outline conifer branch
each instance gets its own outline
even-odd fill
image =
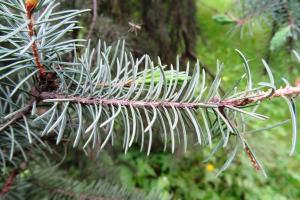
[[[118,198],[108,198],[93,196],[86,195],[84,194],[80,194],[68,191],[67,191],[60,189],[55,189],[51,191],[53,191],[53,193],[59,194],[70,197],[71,198],[73,198],[83,200],[88,200],[86,199],[91,200],[122,200]]]
[[[0,199],[18,199],[17,197],[21,197],[20,199],[42,199],[46,197],[49,199],[59,199],[98,200],[113,200],[130,199],[134,200],[147,199],[159,199],[159,193],[153,193],[148,194],[128,188],[117,183],[103,178],[94,177],[88,181],[81,179],[80,180],[72,178],[58,167],[53,167],[54,163],[50,166],[40,161],[39,157],[35,157],[36,161],[32,164],[23,169],[22,169],[25,165],[21,168],[12,170],[2,184],[0,188]],[[26,195],[30,193],[29,197]]]
[[[140,142],[142,151],[147,140],[147,154],[150,154],[153,142],[155,126],[159,125],[165,151],[169,140],[174,153],[176,144],[183,144],[187,148],[189,139],[196,139],[200,145],[213,145],[213,140],[220,139],[219,145],[212,150],[212,155],[224,146],[231,145],[231,136],[235,137],[236,141],[234,149],[226,165],[221,172],[231,163],[241,144],[257,170],[262,168],[243,135],[246,131],[247,126],[245,118],[249,116],[263,121],[268,117],[257,113],[248,106],[269,99],[282,96],[288,104],[293,124],[293,131],[291,155],[295,152],[297,134],[296,111],[295,105],[292,97],[300,94],[300,85],[276,89],[272,73],[265,61],[263,61],[270,79],[270,83],[260,83],[258,87],[254,89],[250,67],[247,59],[238,51],[243,61],[245,73],[224,96],[220,91],[223,64],[218,62],[215,78],[212,83],[206,81],[206,71],[198,60],[195,64],[194,72],[190,72],[190,64],[186,65],[186,70],[182,73],[179,60],[167,70],[160,60],[154,61],[147,55],[137,58],[125,51],[125,43],[118,42],[115,47],[108,46],[100,41],[95,49],[90,48],[90,41],[83,50],[77,47],[82,47],[82,40],[65,40],[64,36],[69,32],[79,28],[78,23],[74,18],[85,11],[68,11],[54,12],[56,5],[53,1],[40,1],[42,5],[37,7],[37,0],[26,0],[26,12],[27,20],[21,15],[16,17],[13,13],[25,9],[20,5],[15,5],[13,0],[9,0],[14,7],[10,15],[3,18],[4,35],[0,37],[0,42],[4,41],[10,45],[0,47],[0,62],[6,62],[1,71],[0,81],[9,83],[0,85],[1,102],[0,107],[0,128],[3,144],[0,148],[1,152],[10,152],[9,156],[0,154],[0,165],[5,165],[5,161],[14,162],[13,158],[17,156],[15,151],[19,148],[25,156],[23,146],[34,144],[47,136],[55,136],[57,145],[70,136],[70,141],[74,141],[74,147],[82,144],[83,148],[90,146],[104,148],[108,142],[114,145],[115,131],[118,127],[117,123],[121,122],[124,128],[123,146],[126,152],[136,142]],[[34,32],[33,12],[40,9],[44,12],[35,20],[39,31]],[[1,13],[10,12],[5,5],[0,4]],[[246,79],[248,85],[245,89],[240,83]],[[262,92],[261,88],[272,88],[271,92]],[[41,63],[41,57],[49,70],[46,74],[45,67]],[[72,59],[66,59],[66,54],[73,54]],[[44,113],[37,112],[39,108],[44,108]],[[35,37],[41,42],[38,48]],[[190,130],[194,131],[195,135],[190,136]],[[16,27],[15,31],[10,29],[12,25]],[[36,78],[37,71],[41,75]],[[28,35],[31,40],[28,44]],[[30,142],[25,144],[24,140]]]
[[[252,94],[251,96],[241,97],[233,99],[229,99],[223,100],[213,98],[210,102],[203,103],[199,102],[183,102],[161,101],[139,101],[116,99],[111,99],[96,97],[85,97],[70,95],[59,94],[55,92],[44,92],[40,93],[39,98],[43,101],[47,101],[51,100],[61,102],[70,102],[77,103],[85,105],[105,105],[107,106],[112,105],[116,105],[137,107],[149,107],[147,108],[156,107],[154,108],[164,107],[169,108],[174,107],[180,109],[189,108],[187,109],[207,108],[230,107],[241,107],[246,106],[250,104],[259,102],[270,99],[275,97],[279,97],[286,96],[286,97],[297,96],[300,94],[300,84],[294,87],[290,86],[276,90],[270,96],[269,92],[261,92],[257,94]]]
[[[41,64],[40,60],[40,56],[38,52],[38,49],[37,44],[35,39],[34,22],[33,18],[34,16],[33,14],[38,2],[37,0],[26,0],[25,5],[26,3],[26,14],[27,18],[29,21],[28,28],[28,32],[30,39],[30,40],[34,40],[31,46],[34,60],[36,66],[39,70],[41,80],[42,79],[44,79],[46,73],[45,71],[45,67]]]
[[[0,132],[1,132],[10,126],[14,124],[20,120],[29,113],[30,113],[31,110],[33,105],[36,100],[36,98],[34,97],[22,108],[21,108],[19,112],[17,112],[3,123],[1,124],[0,125]]]
[[[254,95],[251,97],[247,97],[239,99],[231,99],[223,101],[222,104],[225,106],[230,106],[239,107],[249,105],[249,104],[258,102],[270,99],[276,97],[283,97],[283,96],[287,97],[298,96],[300,93],[300,85],[296,85],[298,86],[288,86],[284,88],[279,89],[274,91],[271,95],[267,92],[262,93],[255,95]]]
[[[43,92],[40,94],[40,98],[46,102],[51,100],[61,102],[69,102],[78,103],[84,105],[103,105],[108,106],[112,105],[116,106],[120,105],[121,106],[130,106],[138,108],[144,107],[148,108],[155,107],[155,108],[164,107],[169,108],[174,107],[180,109],[189,108],[189,109],[202,107],[206,108],[211,107],[217,107],[217,104],[201,103],[187,103],[183,102],[161,101],[138,101],[130,100],[114,99],[110,99],[94,97],[83,97],[70,95],[66,95],[60,94],[53,92]]]

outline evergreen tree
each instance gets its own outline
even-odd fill
[[[100,40],[93,49],[90,42],[72,37],[72,32],[79,29],[77,17],[90,10],[57,10],[58,4],[52,0],[0,0],[0,117],[0,163],[2,175],[0,196],[6,199],[128,199],[155,199],[159,198],[157,193],[146,195],[135,191],[127,190],[106,180],[92,181],[86,179],[80,180],[65,177],[53,162],[55,154],[62,155],[64,149],[71,145],[87,152],[92,148],[100,152],[104,147],[116,145],[121,141],[125,153],[136,143],[149,155],[156,144],[162,145],[164,150],[174,152],[176,147],[181,145],[185,149],[196,143],[202,147],[212,146],[211,156],[225,147],[230,151],[226,162],[219,172],[225,171],[240,150],[245,150],[255,169],[265,174],[264,170],[247,139],[251,135],[247,129],[248,118],[266,121],[268,117],[256,112],[257,106],[269,99],[279,97],[286,101],[291,114],[291,121],[293,128],[291,155],[295,153],[297,130],[294,97],[300,93],[300,86],[291,86],[284,80],[286,87],[276,88],[271,70],[266,62],[262,60],[269,77],[269,82],[253,83],[249,62],[241,52],[237,50],[245,70],[245,75],[241,76],[231,90],[221,93],[223,63],[218,63],[216,76],[212,84],[206,80],[206,73],[198,61],[193,68],[188,63],[185,71],[181,71],[181,65],[178,58],[175,66],[171,65],[167,68],[160,60],[154,61],[147,55],[136,57],[126,50],[124,41],[119,41],[113,46],[109,46]],[[274,127],[266,125],[262,130]]]
[[[269,49],[272,51],[280,49],[284,44],[288,44],[289,48],[289,51],[292,51],[299,37],[300,29],[300,4],[299,0],[239,0],[237,2],[238,6],[234,6],[230,12],[223,14],[216,15],[214,18],[216,21],[222,24],[233,24],[235,29],[241,29],[242,33],[246,25],[252,27],[257,21],[261,24],[265,23],[272,26],[271,36]],[[250,27],[249,30],[253,30]]]

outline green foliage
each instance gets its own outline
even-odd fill
[[[282,199],[296,199],[300,194],[296,187],[300,184],[300,180],[297,171],[297,164],[299,157],[295,160],[286,161],[286,154],[284,150],[284,145],[279,145],[275,138],[269,138],[269,145],[275,145],[277,142],[276,151],[272,150],[266,151],[262,149],[264,156],[269,158],[268,170],[269,178],[264,178],[256,172],[252,171],[249,163],[249,159],[242,154],[238,154],[238,162],[231,165],[227,172],[218,177],[215,176],[219,168],[226,159],[219,153],[211,162],[203,163],[203,156],[209,154],[209,151],[199,151],[196,153],[189,151],[182,155],[179,152],[176,159],[174,156],[156,152],[146,159],[142,158],[142,154],[136,151],[130,152],[130,154],[121,156],[117,159],[122,161],[120,165],[120,178],[126,186],[128,182],[133,187],[143,188],[147,191],[151,191],[155,188],[165,197],[160,199],[167,199],[170,197],[173,199],[237,199],[241,198],[258,200],[262,198],[267,199],[273,199],[274,197]],[[261,140],[267,140],[263,135],[255,141],[256,145]],[[292,164],[294,163],[294,170]]]
[[[292,36],[291,31],[291,27],[289,26],[285,27],[284,27],[278,30],[273,37],[270,44],[270,50],[272,51],[276,50],[281,47],[287,42],[288,38],[290,38]]]
[[[290,168],[288,170],[285,165],[288,163],[285,159],[285,153],[280,153],[284,148],[281,144],[277,148],[279,153],[274,161],[277,168],[267,171],[270,176],[267,180],[263,178],[257,173],[251,173],[251,168],[250,164],[244,164],[249,162],[248,158],[243,156],[242,154],[238,156],[239,160],[236,164],[230,166],[227,172],[218,177],[215,176],[218,166],[211,163],[220,163],[224,162],[224,158],[220,155],[215,158],[212,162],[207,163],[203,163],[203,152],[194,153],[189,151],[182,155],[178,154],[178,158],[174,159],[172,155],[157,153],[153,153],[152,156],[146,159],[141,159],[141,154],[137,152],[132,152],[126,156],[121,156],[120,160],[122,160],[120,177],[125,185],[129,182],[133,186],[143,188],[150,192],[154,187],[165,196],[161,199],[166,199],[170,198],[175,199],[233,199],[241,198],[252,199],[271,199],[274,197],[285,199],[295,199],[299,194],[298,188],[300,181],[297,172],[297,166],[294,170]],[[285,192],[289,187],[291,192]],[[278,180],[272,177],[280,177]],[[206,156],[209,152],[205,151]],[[282,157],[279,161],[277,158]]]
[[[254,27],[257,27],[258,23],[261,26],[268,26],[272,28],[272,38],[270,42],[270,48],[272,51],[282,46],[286,43],[287,38],[291,39],[290,40],[289,45],[291,46],[294,42],[298,40],[300,31],[300,4],[298,0],[239,0],[231,9],[229,16],[233,16],[237,23],[234,27],[240,29],[242,34],[244,27],[248,25],[248,29],[250,33],[253,33]],[[223,15],[223,17],[226,23],[228,17]]]
[[[68,199],[101,199],[124,199],[138,200],[140,199],[151,200],[160,198],[158,193],[154,192],[147,195],[142,192],[134,191],[133,189],[129,189],[103,179],[101,180],[77,180],[70,177],[70,175],[60,170],[56,167],[34,165],[33,167],[29,167],[29,170],[23,171],[20,174],[18,178],[14,183],[9,193],[0,198],[4,200],[25,199],[39,200],[44,199],[57,199],[61,200]]]
[[[6,24],[19,25],[19,21],[30,23],[31,19],[25,21],[21,16],[17,19],[12,13],[18,10],[22,10],[22,6],[12,8],[10,17],[4,17],[2,41],[10,45],[12,49],[1,47],[0,56],[11,62],[1,70],[6,70],[0,79],[4,82],[10,82],[8,90],[1,86],[1,90],[4,97],[0,108],[2,117],[0,129],[5,135],[5,139],[10,143],[1,151],[10,152],[9,160],[5,154],[1,155],[1,165],[14,160],[14,152],[20,149],[24,158],[26,155],[24,145],[20,144],[17,136],[27,137],[30,144],[34,139],[41,144],[40,137],[54,137],[57,145],[66,140],[71,140],[74,147],[81,146],[84,150],[88,147],[103,149],[109,143],[114,144],[116,136],[116,127],[118,123],[124,124],[123,145],[126,154],[133,144],[139,142],[142,150],[146,147],[147,155],[151,153],[156,127],[161,128],[160,137],[166,151],[170,140],[170,148],[173,153],[177,145],[182,145],[186,151],[190,141],[195,141],[202,146],[212,146],[215,141],[219,144],[212,150],[213,154],[228,145],[233,149],[220,172],[224,171],[231,163],[242,146],[250,148],[246,138],[243,134],[246,130],[246,118],[250,117],[259,120],[264,120],[268,117],[257,113],[246,105],[223,105],[222,101],[240,101],[251,97],[266,89],[275,89],[274,80],[272,73],[267,64],[263,62],[268,72],[270,83],[261,82],[256,88],[253,84],[250,67],[246,58],[238,51],[245,68],[247,87],[245,88],[238,83],[234,85],[234,89],[228,90],[224,96],[219,90],[221,84],[223,64],[218,62],[216,76],[210,86],[206,78],[206,73],[197,61],[192,73],[188,62],[185,72],[180,72],[180,63],[178,59],[175,67],[170,66],[171,70],[165,72],[160,59],[156,63],[146,55],[135,59],[132,54],[125,51],[125,43],[118,42],[115,47],[108,46],[100,41],[95,49],[90,48],[90,42],[82,49],[82,41],[77,39],[64,41],[63,37],[68,32],[78,28],[73,19],[85,11],[70,11],[54,12],[55,2],[42,1],[41,6],[44,10],[35,22],[40,25],[36,31],[37,35],[31,38],[22,33],[27,29],[26,25],[11,31]],[[41,59],[42,65],[48,70],[47,77],[36,77],[36,59]],[[46,50],[43,54],[32,55],[31,44],[36,44],[36,38],[41,38],[42,42],[38,48]],[[22,101],[8,99],[19,92]],[[291,153],[293,153],[296,145],[296,134],[294,130],[293,144]],[[73,54],[72,59],[66,59],[69,53]],[[263,169],[258,160],[254,157],[263,173]],[[16,43],[21,43],[16,50],[13,50]],[[2,5],[1,10],[6,11],[6,6]],[[39,114],[39,109],[45,109],[43,113]],[[295,115],[294,108],[290,111]],[[16,131],[20,132],[15,138]],[[235,125],[232,121],[239,122]],[[34,57],[34,63],[30,57]],[[201,119],[196,116],[201,115]],[[192,130],[194,135],[190,134]]]
[[[180,71],[182,65],[179,61],[168,69],[159,61],[154,61],[147,55],[136,58],[126,50],[124,43],[120,42],[113,46],[109,46],[99,41],[96,48],[91,48],[90,44],[78,39],[69,39],[69,33],[78,29],[76,18],[83,11],[55,11],[56,5],[54,1],[42,1],[38,11],[36,37],[28,38],[23,3],[17,0],[11,0],[0,5],[0,12],[9,14],[1,16],[1,38],[0,55],[1,59],[0,112],[0,154],[2,171],[7,174],[25,160],[29,162],[37,158],[37,151],[44,153],[45,159],[52,159],[43,149],[58,150],[62,143],[70,143],[83,148],[87,155],[100,152],[109,142],[115,149],[119,142],[127,154],[118,158],[120,169],[120,179],[126,187],[131,187],[131,191],[97,179],[89,182],[85,176],[80,179],[65,177],[59,170],[68,171],[69,175],[88,174],[85,170],[77,171],[73,162],[70,166],[50,169],[43,167],[40,162],[34,163],[32,170],[26,170],[20,173],[16,185],[6,196],[36,199],[41,199],[45,193],[47,198],[70,199],[77,197],[88,198],[109,197],[146,199],[147,195],[131,192],[136,187],[145,189],[150,192],[157,190],[161,195],[150,194],[148,198],[177,199],[215,199],[230,196],[253,199],[258,195],[265,198],[284,198],[273,183],[261,190],[252,188],[260,184],[268,183],[257,174],[249,173],[249,168],[244,166],[250,162],[248,157],[238,155],[245,149],[252,162],[257,163],[263,172],[261,163],[257,159],[250,144],[255,143],[254,148],[259,156],[270,150],[273,145],[265,145],[255,140],[254,133],[266,130],[266,121],[267,117],[258,113],[256,104],[247,107],[219,105],[222,100],[243,99],[267,90],[271,92],[276,89],[275,82],[279,78],[274,78],[269,66],[263,61],[268,76],[262,78],[255,68],[250,70],[250,61],[238,50],[243,65],[234,65],[227,75],[223,76],[223,63],[217,63],[216,77],[211,84],[206,79],[206,72],[202,70],[199,62],[194,65],[187,64],[185,72]],[[46,68],[49,76],[44,82],[39,79],[30,46],[38,40],[42,40],[38,44],[42,63]],[[293,99],[287,99],[293,121],[292,154],[296,149],[296,107]],[[210,146],[209,163],[202,163],[203,157],[191,151],[195,140],[203,153],[203,147]],[[279,174],[294,184],[299,184],[299,178],[293,170],[289,171],[280,166]],[[146,149],[147,153],[154,152],[150,157],[141,156],[134,147],[136,143],[140,144],[142,150]],[[222,31],[220,41],[212,50],[225,54],[224,48],[219,48],[225,39]],[[219,91],[220,86],[227,80],[234,89],[226,89],[225,94]],[[176,154],[180,158],[156,152],[162,147]],[[229,167],[231,175],[217,173],[223,171]],[[240,69],[244,70],[238,80],[235,72]],[[206,50],[207,59],[217,55]],[[179,155],[180,147],[187,151],[185,156]],[[73,161],[83,163],[76,155]],[[236,57],[231,55],[225,61],[230,61]],[[292,197],[297,196],[299,192],[293,190]],[[266,104],[260,113],[266,113]],[[273,112],[279,113],[277,109],[271,107]],[[59,147],[49,146],[55,142]],[[58,77],[53,82],[51,76]],[[239,166],[233,165],[233,161],[237,162]],[[131,146],[134,152],[128,151]],[[272,120],[280,118],[276,115]],[[217,179],[214,174],[221,175]],[[214,164],[219,160],[218,167]],[[252,79],[258,79],[258,84]],[[268,82],[261,82],[268,78]],[[0,181],[4,184],[5,178]],[[51,84],[57,87],[51,88]],[[279,151],[284,152],[285,148]]]
[[[164,75],[166,83],[167,82],[173,82],[175,75],[178,82],[180,84],[184,83],[185,80],[190,80],[191,78],[190,76],[183,72],[178,72],[175,70],[164,70]],[[144,83],[146,84],[150,84],[153,80],[155,84],[156,83],[160,83],[159,82],[161,78],[161,73],[160,69],[157,69],[152,73],[150,69],[147,73],[146,77],[141,77],[136,80],[136,83],[140,84]],[[166,68],[164,67],[166,66],[162,66],[162,69]]]
[[[298,61],[299,63],[300,61],[300,56],[298,52],[294,50],[293,51],[293,52]]]
[[[221,14],[213,16],[213,20],[222,25],[230,24],[234,24],[237,22],[231,18],[227,15]]]

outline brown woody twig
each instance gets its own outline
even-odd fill
[[[7,194],[10,190],[18,174],[19,173],[17,169],[14,169],[6,180],[0,192],[0,197],[2,197]]]
[[[275,97],[300,95],[300,85],[293,87],[288,87],[276,90],[274,92],[270,97],[269,92],[263,92],[254,96],[245,97],[234,99],[218,100],[214,100],[214,99],[210,102],[205,103],[197,102],[192,102],[188,103],[167,101],[147,101],[149,102],[141,101],[126,100],[114,99],[108,99],[97,97],[82,97],[78,96],[68,95],[59,94],[55,92],[41,92],[39,98],[42,100],[50,100],[56,99],[62,101],[66,101],[88,105],[90,104],[113,105],[118,105],[138,107],[174,107],[179,109],[188,108],[210,107],[214,108],[230,106],[233,107],[242,107],[251,104],[269,99]]]
[[[87,37],[87,39],[91,39],[93,31],[94,31],[98,15],[98,5],[97,0],[93,0],[93,14],[92,23],[91,23]]]
[[[26,14],[28,21],[29,19],[28,30],[30,39],[32,40],[35,35],[33,19],[33,16],[34,10],[37,5],[37,2],[39,1],[31,0],[26,0],[25,5],[26,3]],[[33,41],[32,46],[31,46],[35,64],[39,70],[41,80],[42,78],[43,80],[46,74],[45,69],[45,67],[41,64],[36,41]]]

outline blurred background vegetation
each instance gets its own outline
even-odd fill
[[[229,33],[233,26],[228,25],[220,25],[213,20],[213,16],[231,10],[235,5],[234,0],[168,0],[164,1],[154,0],[100,0],[98,7],[96,26],[92,34],[92,41],[96,42],[98,38],[105,41],[109,44],[114,44],[119,39],[126,39],[127,48],[137,56],[147,53],[153,58],[160,56],[165,64],[175,63],[176,56],[179,55],[182,63],[189,61],[194,62],[196,58],[213,74],[218,59],[225,64],[225,74],[223,78],[223,89],[230,88],[243,72],[242,63],[235,49],[242,51],[251,61],[251,69],[255,80],[267,79],[261,62],[262,58],[266,58],[273,71],[278,85],[284,85],[280,77],[284,77],[292,83],[296,82],[299,77],[300,68],[295,59],[286,46],[271,52],[268,47],[272,36],[272,27],[264,23],[256,24],[249,30],[245,29],[242,38],[238,30]],[[162,199],[272,199],[300,199],[300,151],[299,144],[296,156],[288,157],[291,140],[291,125],[288,123],[283,126],[270,130],[256,133],[248,137],[261,161],[267,170],[268,178],[265,178],[253,168],[245,152],[241,152],[226,172],[217,177],[216,173],[226,160],[225,153],[219,154],[207,163],[203,162],[211,150],[208,146],[206,149],[190,148],[186,153],[181,149],[177,149],[176,153],[164,152],[159,144],[147,158],[145,152],[139,152],[139,147],[131,148],[127,155],[123,155],[121,148],[107,149],[99,155],[91,150],[87,152],[89,159],[73,150],[69,151],[65,163],[61,165],[61,169],[68,170],[72,176],[83,179],[105,178],[119,183],[128,188],[149,193],[154,191],[159,193]],[[252,123],[251,128],[257,129],[272,125],[290,118],[288,109],[283,101],[274,100],[263,104],[258,110],[271,118],[267,122],[257,123]],[[92,14],[83,16],[80,23],[85,28],[72,35],[77,38],[86,38],[92,18]],[[92,8],[92,1],[75,0],[64,2],[63,7]],[[128,31],[130,27],[129,22],[141,26],[137,33]]]

